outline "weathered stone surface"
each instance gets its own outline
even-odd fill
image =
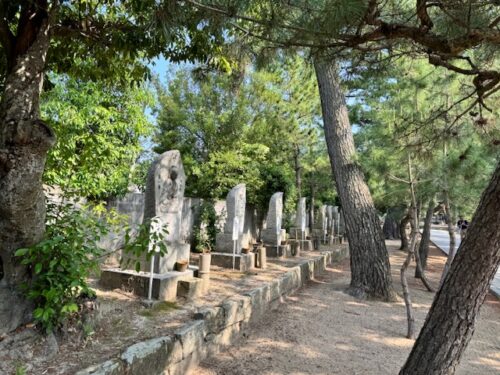
[[[255,267],[255,253],[242,254],[235,255],[235,269],[244,272],[251,270]],[[222,253],[216,253],[212,252],[212,265],[221,267],[226,268],[232,268],[233,264],[233,258],[232,254]]]
[[[207,289],[206,285],[210,282],[208,279],[193,278],[191,279],[178,280],[177,291],[177,296],[186,298],[190,300],[193,299],[198,298],[204,294],[205,294]]]
[[[184,326],[180,329],[176,331],[174,335],[176,340],[180,341],[182,348],[182,358],[184,359],[188,357],[191,353],[196,352],[201,353],[204,341],[204,338],[206,334],[204,320],[194,320]]]
[[[123,362],[124,372],[132,374],[161,374],[168,366],[170,359],[170,353],[173,346],[173,339],[169,336],[165,336],[145,341],[140,342],[129,347],[123,352],[120,358]]]
[[[127,270],[111,269],[101,271],[100,285],[109,289],[122,289],[132,292],[136,295],[144,297],[148,297],[149,285],[149,273],[143,272],[138,272]],[[152,297],[164,301],[175,301],[177,296],[178,282],[180,280],[193,277],[193,270],[189,269],[184,272],[173,271],[161,274],[153,274],[153,284]]]
[[[83,370],[77,372],[75,375],[118,375],[123,374],[123,367],[121,362],[117,359],[113,359],[97,365],[89,367]]]
[[[238,222],[238,238],[236,246],[236,253],[241,253],[241,248],[248,248],[248,236],[244,236],[245,209],[246,205],[246,188],[245,184],[240,184],[231,189],[226,198],[226,208],[227,216],[223,233],[218,233],[216,237],[216,247],[217,251],[227,253],[233,253],[233,239],[232,241],[233,226],[236,219]]]
[[[305,197],[298,199],[297,208],[296,220],[295,227],[301,229],[303,226],[303,222],[307,222],[306,202],[306,198]]]
[[[161,225],[166,227],[168,234],[166,238],[167,254],[162,257],[155,257],[154,273],[161,273],[172,271],[174,268],[175,262],[181,259],[185,260],[189,260],[190,252],[190,245],[183,242],[185,238],[181,238],[182,231],[182,217],[184,198],[184,194],[186,178],[181,158],[180,152],[176,150],[171,150],[162,154],[154,161],[149,170],[144,201],[144,223],[154,218],[160,221]],[[150,268],[149,262],[144,257],[141,259],[141,270],[148,272]],[[131,257],[127,254],[123,254],[125,259]],[[133,266],[136,262],[131,262]]]
[[[265,244],[276,245],[281,238],[281,233],[278,237],[277,231],[279,230],[281,232],[281,226],[283,214],[283,192],[276,192],[271,198],[269,203],[269,207],[266,220],[266,229],[262,230],[261,235],[261,239]]]
[[[268,257],[279,258],[283,258],[290,257],[292,256],[291,249],[291,245],[289,244],[287,245],[280,245],[279,247],[275,246],[267,246],[266,250],[266,254]]]

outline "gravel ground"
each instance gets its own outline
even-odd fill
[[[330,268],[325,274],[289,298],[277,309],[270,313],[260,324],[253,327],[248,337],[219,355],[203,362],[192,374],[200,375],[291,374],[397,374],[412,348],[414,341],[406,339],[406,315],[403,301],[392,304],[374,301],[359,301],[341,292],[349,283],[349,262],[345,261]],[[495,297],[489,296],[481,311],[475,334],[456,373],[461,374],[500,374],[500,303]],[[412,277],[414,268],[408,274],[416,318],[417,329],[421,328],[433,298],[433,293],[429,293]],[[433,248],[430,253],[428,278],[437,286],[445,258],[437,249]],[[399,270],[405,255],[397,250],[397,242],[388,240],[394,283],[400,293]]]

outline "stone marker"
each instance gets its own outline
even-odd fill
[[[142,222],[146,223],[154,217],[159,219],[161,225],[167,229],[168,233],[166,237],[167,254],[162,257],[155,257],[154,273],[161,274],[174,270],[175,263],[179,260],[189,260],[190,252],[190,245],[181,241],[182,215],[184,196],[186,178],[181,158],[180,152],[176,150],[171,150],[162,154],[154,161],[149,170],[147,180],[145,196],[144,218]],[[141,271],[149,272],[150,267],[149,262],[144,259],[141,262]],[[135,268],[135,261],[129,263],[130,268]],[[127,258],[126,253],[123,257]]]
[[[245,184],[240,184],[231,189],[226,198],[226,208],[227,216],[224,228],[224,232],[216,234],[216,248],[218,252],[229,253],[233,254],[233,241],[232,237],[233,231],[233,226],[236,220],[238,223],[239,230],[236,242],[236,254],[240,254],[243,247],[248,247],[248,243],[243,243],[243,235],[246,201],[246,188]]]
[[[306,202],[306,198],[304,197],[299,199],[297,206],[296,225],[296,227],[300,229],[303,225],[304,220],[307,221]]]
[[[273,194],[271,198],[269,203],[269,207],[266,220],[266,229],[262,230],[261,235],[261,240],[266,244],[276,246],[278,239],[277,230],[277,226],[279,223],[279,228],[281,233],[281,227],[283,212],[283,192],[278,192]]]
[[[153,163],[149,169],[145,197],[144,218],[142,223],[146,223],[154,217],[158,219],[160,225],[167,228],[168,233],[166,240],[167,253],[163,257],[155,256],[153,268],[153,282],[152,297],[160,300],[175,301],[177,294],[177,284],[179,280],[193,277],[193,270],[181,272],[174,271],[175,263],[180,260],[189,261],[190,251],[190,245],[181,241],[182,216],[185,185],[186,179],[180,153],[176,149],[161,154]],[[141,296],[148,296],[150,263],[144,254],[141,260],[140,273],[130,270],[110,269],[102,272],[100,282],[104,287],[128,289]],[[126,266],[135,269],[136,260],[127,254],[123,254]],[[129,263],[125,259],[130,259]]]

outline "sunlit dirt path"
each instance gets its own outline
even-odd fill
[[[397,374],[413,345],[413,340],[405,339],[406,319],[403,301],[394,304],[372,301],[359,301],[341,292],[349,282],[348,260],[327,269],[327,273],[287,299],[278,309],[270,313],[260,324],[253,327],[248,338],[241,340],[239,344],[218,355],[203,362],[191,374],[206,375],[239,374]],[[475,334],[458,369],[456,374],[500,374],[500,304],[496,298],[489,296],[482,310]],[[417,328],[421,327],[434,296],[411,276],[409,282],[416,312]],[[436,286],[445,258],[434,247],[429,258],[429,278]],[[400,293],[399,270],[405,254],[396,249],[396,242],[389,242],[394,283]],[[407,274],[413,276],[414,268]]]

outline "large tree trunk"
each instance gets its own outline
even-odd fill
[[[420,334],[400,374],[425,375],[453,374],[473,334],[477,315],[488,291],[490,284],[496,273],[500,262],[500,188],[500,162],[489,184],[483,194],[477,210],[473,218],[467,235],[461,245],[441,288],[437,293]]]
[[[331,165],[335,178],[337,190],[342,208],[350,250],[351,280],[348,292],[354,296],[363,297],[379,298],[385,300],[394,300],[396,296],[393,288],[388,253],[386,248],[382,229],[373,202],[372,198],[360,167],[356,161],[356,155],[353,137],[344,96],[341,89],[336,65],[334,61],[316,59],[314,63],[321,101],[325,136]]]
[[[19,285],[30,278],[28,272],[13,255],[18,248],[32,245],[42,238],[45,227],[45,198],[42,188],[41,177],[44,169],[47,151],[56,140],[51,129],[39,119],[39,100],[42,87],[46,56],[49,45],[49,14],[40,8],[40,4],[33,3],[33,8],[25,9],[21,12],[17,38],[12,40],[12,44],[8,46],[7,53],[9,66],[0,108],[0,255],[3,266],[3,277],[0,281],[0,334],[11,331],[30,317],[30,305],[19,292]],[[25,18],[27,23],[20,22]]]
[[[429,202],[424,223],[424,225],[418,250],[417,249],[419,256],[422,269],[425,270],[426,268],[429,249],[430,241],[430,234],[433,214],[435,209],[434,206],[434,198],[431,198]],[[415,270],[415,278],[420,278],[420,273],[418,267]]]

